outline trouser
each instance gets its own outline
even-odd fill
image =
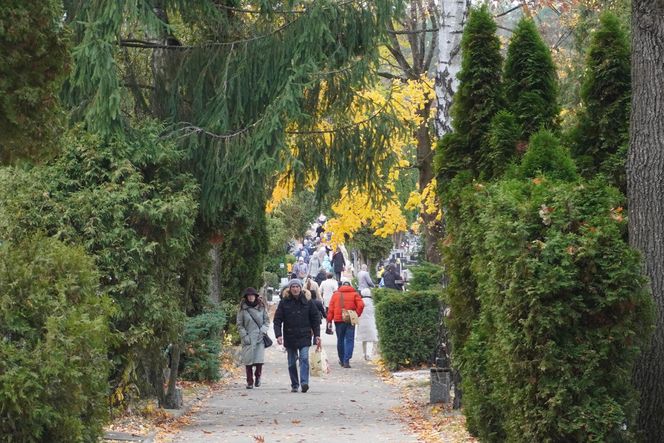
[[[249,365],[245,365],[247,385],[253,385],[254,383],[254,376],[256,380],[260,379],[260,378],[262,374],[262,368],[263,364],[261,363],[256,363],[258,364]],[[255,368],[255,372],[253,374],[252,371],[253,368]]]
[[[301,348],[287,348],[288,368],[292,388],[298,388],[302,384],[308,384],[309,376],[309,345]],[[299,380],[298,377],[298,373],[297,364],[299,360]]]
[[[341,278],[341,271],[337,272],[336,270],[334,273],[335,275],[335,279],[336,277],[337,282],[340,282]]]
[[[339,360],[342,364],[347,364],[352,357],[354,346],[355,326],[349,323],[341,322],[335,322],[335,330],[337,337],[337,349]]]
[[[375,350],[375,343],[377,342],[369,341],[364,341],[362,342],[363,352],[365,358],[370,358],[372,357]]]

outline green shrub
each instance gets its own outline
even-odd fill
[[[520,178],[534,178],[539,175],[544,175],[551,178],[570,181],[578,179],[575,164],[568,151],[561,146],[559,140],[554,134],[547,130],[541,130],[531,136],[528,148],[518,168],[518,173]]]
[[[112,297],[118,309],[111,326],[120,334],[108,354],[113,364],[111,382],[116,398],[127,398],[127,393],[139,391],[145,395],[161,393],[163,385],[163,369],[166,363],[162,351],[181,334],[188,300],[184,299],[191,276],[184,280],[178,277],[196,272],[205,273],[205,269],[186,268],[194,240],[194,225],[197,215],[197,187],[192,176],[179,171],[186,155],[172,144],[159,139],[161,128],[157,126],[143,128],[134,135],[103,141],[92,135],[75,131],[66,136],[63,154],[51,164],[25,171],[15,168],[0,169],[0,194],[4,196],[0,204],[0,237],[16,243],[40,230],[69,244],[82,245],[94,259],[99,272],[101,289]]]
[[[219,357],[223,336],[223,329],[226,323],[226,315],[220,311],[214,311],[187,318],[185,325],[184,342],[184,357],[182,361],[183,369],[180,377],[186,380],[199,381],[207,380],[216,381],[220,378],[219,367]]]
[[[444,272],[441,266],[425,262],[411,268],[410,269],[413,274],[413,276],[408,285],[409,290],[416,291],[434,289],[441,286]]]
[[[652,307],[641,272],[640,256],[623,241],[626,225],[619,208],[622,203],[620,192],[600,180],[583,183],[554,182],[541,178],[535,181],[504,180],[490,187],[477,204],[483,208],[479,218],[484,230],[474,245],[472,257],[474,274],[477,280],[481,311],[463,350],[464,389],[469,427],[484,441],[539,442],[577,441],[601,441],[624,442],[634,441],[634,413],[637,409],[635,392],[630,383],[631,370],[641,344],[647,339],[652,323]]]
[[[280,282],[279,277],[276,273],[268,272],[263,272],[263,283],[269,287],[275,288],[275,290],[279,288],[279,284]]]
[[[584,177],[590,178],[600,172],[605,173],[614,185],[625,192],[625,161],[627,153],[631,92],[631,72],[629,39],[619,19],[613,14],[606,12],[601,15],[599,26],[592,36],[586,59],[586,67],[581,93],[583,106],[579,114],[578,124],[571,134],[572,153]]]
[[[16,244],[5,241],[0,247],[0,442],[97,442],[108,413],[107,401],[109,366],[107,350],[111,338],[108,319],[112,307],[108,297],[98,292],[98,275],[92,259],[79,247],[70,247],[50,238],[38,236]]]
[[[437,344],[437,334],[440,322],[441,304],[439,291],[397,291],[388,289],[381,292],[376,303],[376,322],[380,340],[381,354],[390,369],[396,369],[400,367],[410,367],[432,362]]]
[[[554,129],[558,127],[559,107],[557,93],[557,73],[548,46],[542,39],[532,19],[524,18],[519,22],[512,35],[507,51],[503,77],[508,110],[512,113],[521,129],[521,140],[527,140],[530,136],[541,128]]]

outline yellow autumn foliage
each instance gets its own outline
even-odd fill
[[[412,130],[396,132],[390,143],[392,150],[384,155],[395,155],[398,160],[397,167],[387,172],[388,178],[384,186],[391,193],[380,196],[371,196],[361,189],[344,189],[339,200],[332,205],[332,213],[326,224],[327,231],[332,233],[331,243],[333,247],[343,242],[345,237],[351,237],[363,226],[370,226],[376,235],[385,237],[408,229],[407,222],[404,210],[436,211],[438,207],[435,201],[435,181],[421,192],[413,191],[407,205],[402,206],[396,195],[396,185],[400,177],[400,170],[409,166],[411,157],[416,144],[414,129],[422,123],[423,117],[421,111],[434,94],[433,83],[431,79],[424,77],[420,79],[405,82],[393,81],[389,85],[378,84],[375,88],[363,91],[358,94],[362,99],[353,104],[349,110],[349,114],[356,123],[366,120],[371,114],[364,104],[368,100],[376,107],[380,108],[390,104],[402,123]],[[267,206],[268,213],[293,193],[293,183],[287,179],[288,174],[284,172],[278,180]],[[306,181],[312,189],[316,179],[316,171],[308,171]],[[329,122],[321,121],[319,126],[321,130],[333,129]],[[374,165],[375,174],[382,174],[378,165]],[[296,153],[297,146],[291,146],[291,152]],[[430,118],[436,111],[432,106]]]

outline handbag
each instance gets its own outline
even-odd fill
[[[262,340],[265,348],[272,346],[273,342],[270,337],[266,334],[263,334]],[[247,310],[247,311],[252,319],[256,324],[259,328],[260,331],[261,326],[256,320],[249,310]]]
[[[342,320],[344,323],[348,323],[354,325],[359,325],[359,318],[355,310],[348,310],[343,307],[345,306],[343,293],[341,293],[341,302]]]

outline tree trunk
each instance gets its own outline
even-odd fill
[[[165,48],[157,48],[152,51],[151,63],[151,67],[153,78],[152,101],[152,110],[155,117],[162,119],[166,119],[171,116],[168,107],[168,99],[173,79],[174,68],[178,55],[177,51]],[[165,7],[165,0],[155,0],[153,3],[153,12],[158,19],[163,22],[164,26],[162,26],[158,34],[151,36],[150,41],[159,45],[179,45],[179,42],[170,34],[166,26],[169,22],[168,16]]]
[[[181,392],[177,387],[177,377],[179,372],[180,348],[179,343],[174,343],[171,345],[170,364],[170,368],[166,393],[165,395],[163,407],[169,409],[179,409],[182,407],[183,403]]]
[[[418,186],[421,193],[434,178],[433,167],[433,154],[429,123],[426,117],[434,101],[430,101],[423,109],[417,112],[423,117],[423,121],[416,130],[417,152],[417,164],[419,172]],[[440,263],[441,257],[439,250],[440,233],[436,228],[437,224],[435,219],[437,214],[431,214],[427,212],[428,208],[423,205],[420,209],[420,216],[422,220],[421,230],[422,234],[425,259],[432,263]]]
[[[439,55],[435,86],[437,101],[437,110],[435,124],[437,134],[439,138],[451,131],[451,122],[450,109],[454,93],[458,85],[457,73],[459,72],[461,62],[460,45],[463,27],[471,4],[471,0],[442,0],[441,26],[438,34],[439,42]]]
[[[209,287],[209,299],[210,303],[216,306],[221,302],[220,286],[221,274],[220,275],[221,268],[219,248],[219,244],[214,244],[209,253],[211,258],[211,267],[209,277],[210,282]]]
[[[630,137],[630,146],[627,164],[627,179],[630,243],[643,253],[645,272],[649,278],[656,311],[655,332],[650,345],[645,348],[634,371],[634,383],[641,393],[640,410],[638,423],[644,434],[644,442],[660,442],[664,431],[664,267],[664,149],[664,3],[660,0],[632,0],[632,107]]]

